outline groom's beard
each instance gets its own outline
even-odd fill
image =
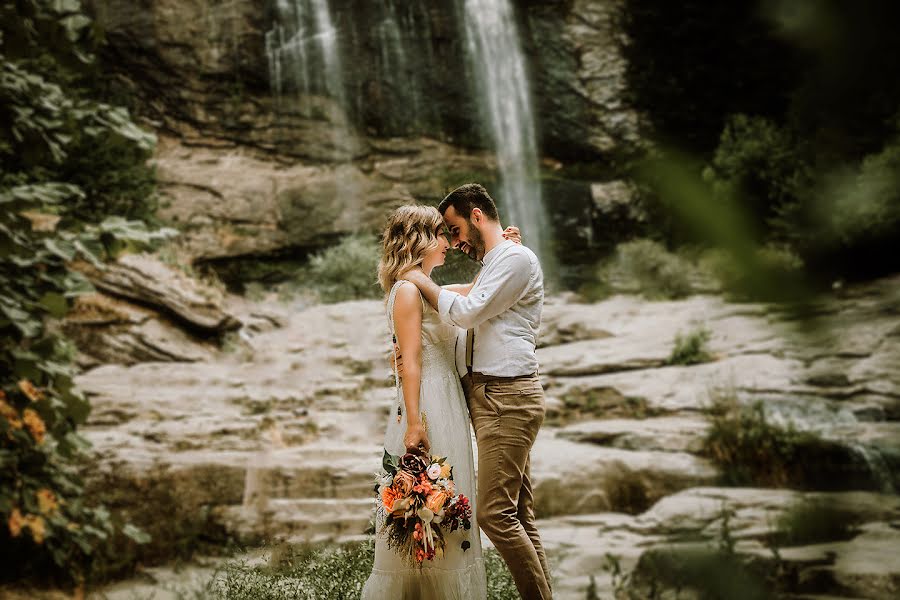
[[[469,225],[469,239],[466,243],[467,248],[465,252],[473,261],[481,261],[485,254],[484,249],[485,247],[483,238],[479,230],[470,222]]]

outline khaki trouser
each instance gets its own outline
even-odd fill
[[[463,378],[463,385],[478,443],[477,515],[478,523],[497,549],[510,569],[521,597],[526,600],[543,600],[551,598],[549,571],[540,538],[535,525],[529,454],[545,414],[543,390],[537,375],[509,378],[498,378],[474,373]]]

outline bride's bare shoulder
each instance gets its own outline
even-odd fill
[[[421,295],[417,287],[412,282],[404,281],[399,285],[395,296],[394,307],[395,313],[400,312],[416,312],[421,313],[422,309]]]

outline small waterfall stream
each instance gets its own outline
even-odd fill
[[[422,92],[420,82],[413,69],[405,34],[414,27],[414,23],[407,21],[393,0],[381,0],[380,5],[383,17],[377,28],[377,38],[379,46],[379,73],[384,79],[405,108],[402,118],[406,125],[405,129],[410,132],[419,130],[421,126],[422,104]]]
[[[502,188],[499,195],[505,209],[504,222],[519,225],[528,244],[543,258],[549,254],[546,247],[546,226],[539,178],[537,144],[527,71],[512,6],[509,0],[464,0],[464,18],[469,60],[498,160]]]
[[[332,142],[337,152],[352,156],[356,147],[354,132],[348,116],[344,74],[339,48],[339,32],[333,20],[328,0],[275,0],[275,22],[265,36],[266,51],[272,88],[282,110],[289,112],[297,110],[307,118],[324,118],[331,122]],[[288,104],[283,99],[290,93],[297,97]]]

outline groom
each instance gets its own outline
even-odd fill
[[[445,197],[438,207],[450,232],[452,245],[474,259],[483,262],[483,267],[467,297],[440,287],[421,271],[409,271],[402,276],[416,285],[426,300],[436,309],[443,320],[468,330],[465,344],[458,344],[457,362],[478,442],[477,520],[509,567],[521,597],[527,600],[551,599],[548,567],[535,522],[529,453],[544,418],[544,396],[537,372],[538,364],[535,353],[536,337],[541,318],[543,302],[543,274],[537,258],[532,251],[505,238],[494,202],[483,186],[474,183],[461,186]]]

